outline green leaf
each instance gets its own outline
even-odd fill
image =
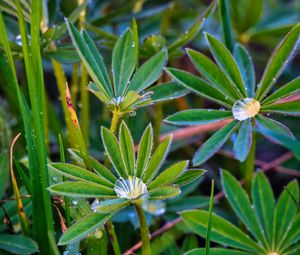
[[[256,124],[259,129],[261,128],[268,129],[275,132],[292,137],[293,137],[293,135],[291,131],[286,126],[281,123],[270,118],[268,118],[260,114],[256,116],[255,119]],[[273,142],[272,137],[265,136]]]
[[[202,79],[188,72],[173,68],[167,68],[167,73],[177,82],[185,87],[200,95],[218,103],[219,104],[224,106],[230,109],[232,104],[232,100],[230,100],[218,90],[213,87],[208,83]]]
[[[214,58],[218,64],[228,77],[237,87],[240,91],[243,96],[246,97],[247,93],[246,92],[244,83],[240,72],[237,64],[235,60],[231,54],[225,46],[219,41],[215,38],[209,34],[206,34],[210,49],[214,57]]]
[[[200,73],[208,80],[220,91],[226,96],[230,98],[232,102],[233,102],[241,98],[241,96],[242,96],[240,92],[233,82],[229,79],[227,77],[213,61],[203,54],[192,49],[187,49],[187,51],[188,55],[192,62]]]
[[[25,236],[20,235],[0,234],[0,249],[15,254],[30,254],[38,252],[38,246],[35,241]]]
[[[152,200],[163,200],[176,197],[177,196],[181,193],[180,189],[178,187],[172,186],[162,186],[164,187],[159,187],[154,189],[150,191],[149,192],[149,199]]]
[[[240,125],[240,123],[236,121],[232,121],[224,127],[218,131],[212,136],[198,149],[194,155],[193,160],[193,165],[199,165],[203,163],[216,153],[223,145],[229,137],[234,130]]]
[[[207,170],[201,169],[187,169],[182,175],[178,177],[174,180],[174,184],[178,186],[183,186],[190,183],[194,181],[203,175],[206,171]]]
[[[288,62],[289,58],[293,55],[293,53],[296,49],[299,38],[300,30],[300,23],[296,24],[274,50],[265,69],[264,73],[259,83],[257,92],[256,93],[256,99],[260,100],[267,94],[282,72],[284,68]]]
[[[213,209],[214,197],[214,179],[212,179],[211,186],[211,190],[209,206],[208,216],[208,220],[206,234],[206,241],[205,243],[206,255],[209,255],[210,251],[210,244],[211,234],[212,216]]]
[[[170,100],[174,99],[179,98],[188,94],[190,91],[184,87],[180,85],[176,82],[166,82],[168,83],[163,83],[153,87],[146,91],[148,94],[148,92],[152,94],[151,96],[151,100],[153,103]]]
[[[60,183],[53,185],[48,188],[49,191],[56,194],[61,195],[72,197],[92,198],[95,197],[112,198],[116,196],[114,190],[108,187],[98,184],[86,182],[78,181],[74,182],[66,182]]]
[[[277,248],[285,234],[289,229],[290,224],[296,215],[298,209],[299,199],[299,187],[298,183],[295,179],[287,185],[286,190],[284,190],[280,196],[276,206],[274,214],[273,229],[273,245]],[[297,204],[296,203],[295,205],[293,198],[291,197],[291,193],[293,195],[297,202]]]
[[[117,41],[114,47],[112,58],[112,64],[113,76],[115,92],[115,97],[123,96],[128,86],[131,77],[136,67],[137,55],[136,47],[131,29],[127,29],[121,36]]]
[[[203,125],[220,121],[226,119],[227,119],[232,116],[232,115],[231,111],[224,111],[209,109],[189,109],[191,110],[186,110],[178,112],[168,117],[164,120],[165,122],[177,125]]]
[[[135,91],[140,92],[147,88],[155,82],[160,76],[165,65],[166,65],[167,59],[167,52],[168,51],[164,50],[156,54],[144,63],[135,73],[128,87],[128,90],[132,90]]]
[[[211,240],[215,242],[220,243],[224,245],[241,249],[251,252],[260,253],[264,252],[264,250],[238,228],[229,222],[222,218],[218,216],[213,214],[212,219]],[[188,211],[185,211],[181,213],[184,223],[194,232],[203,237],[205,237],[206,233],[206,229],[209,215],[208,216],[208,212],[200,210],[192,210]]]
[[[234,47],[234,41],[232,29],[230,11],[230,5],[229,7],[230,1],[226,0],[219,0],[218,3],[220,20],[220,24],[222,29],[222,35],[225,44],[229,51],[232,52]]]
[[[246,226],[248,230],[252,233],[254,237],[262,243],[263,243],[266,248],[271,248],[266,245],[266,241],[264,235],[262,234],[260,225],[253,208],[252,207],[248,196],[245,190],[241,186],[237,180],[227,171],[223,170],[221,173],[222,183],[223,189],[225,193],[226,197],[230,204],[236,214]]]
[[[98,228],[102,227],[105,223],[107,221],[111,218],[112,215],[102,214],[98,213],[94,213],[84,218],[80,221],[71,226],[64,235],[60,238],[59,243],[59,245],[65,245],[71,242],[74,242],[82,239],[94,231]]]
[[[207,8],[203,14],[189,30],[183,35],[179,37],[176,41],[171,44],[168,48],[169,53],[186,44],[194,38],[197,34],[203,24],[208,17],[215,11],[217,3],[214,0]]]
[[[141,100],[141,97],[137,92],[133,91],[128,91],[122,102],[121,102],[119,106],[120,110],[120,112],[125,113],[123,112],[129,111],[140,98]]]
[[[300,114],[300,104],[298,100],[296,101],[289,102],[277,104],[272,104],[264,106],[261,107],[261,112],[270,112],[282,114],[286,115],[299,116]]]
[[[172,184],[172,183],[176,177],[180,176],[187,166],[189,161],[182,161],[171,166],[167,169],[165,170],[158,176],[148,185],[148,189],[150,190],[159,187],[170,184]]]
[[[252,197],[253,201],[254,209],[255,210],[261,225],[265,233],[268,243],[271,243],[272,238],[273,224],[273,217],[275,206],[275,200],[273,192],[270,183],[266,177],[261,171],[255,175],[252,186]]]
[[[96,83],[100,91],[102,91],[108,98],[113,98],[112,88],[108,78],[107,70],[106,69],[102,57],[94,44],[87,34],[85,33],[82,35],[78,32],[74,25],[67,20],[66,19],[66,23],[71,37],[76,50],[94,82]]]
[[[155,176],[158,171],[160,167],[163,163],[168,153],[172,140],[172,135],[170,135],[162,141],[157,148],[152,156],[151,160],[150,160],[148,165],[143,174],[142,178],[144,182],[144,183],[149,184]]]
[[[278,89],[272,94],[263,100],[262,103],[263,105],[270,104],[277,101],[278,100],[288,97],[299,92],[300,92],[300,77],[298,77],[295,79],[283,86]]]
[[[175,199],[168,202],[167,205],[168,211],[177,213],[180,211],[195,209],[204,208],[204,207],[208,207],[210,201],[209,197],[205,196],[198,195],[188,196],[184,196],[186,195],[182,192],[179,197]]]
[[[134,143],[130,132],[124,121],[123,121],[120,128],[119,135],[120,146],[121,154],[125,167],[127,174],[133,176],[134,174],[135,162],[135,158]]]
[[[234,57],[237,63],[241,73],[246,88],[247,96],[251,98],[254,96],[255,92],[255,86],[256,82],[255,75],[255,71],[253,62],[251,56],[245,47],[240,44],[236,43],[234,49]]]
[[[281,239],[279,246],[280,248],[278,249],[283,250],[285,250],[286,249],[293,244],[297,243],[299,241],[300,237],[300,227],[299,229],[300,221],[300,213],[298,213],[296,217],[295,216],[293,220],[291,223],[291,228],[285,233],[284,238]]]
[[[220,248],[211,248],[209,254],[212,255],[250,255],[249,252],[246,252],[235,250]],[[191,250],[183,254],[186,255],[206,255],[206,251],[205,248],[198,248]]]
[[[70,178],[77,180],[81,180],[94,183],[99,184],[110,187],[114,186],[109,182],[97,175],[91,172],[86,169],[70,164],[64,163],[52,163],[48,165],[50,166],[54,171],[67,177]]]
[[[249,153],[252,142],[252,130],[251,119],[247,119],[243,121],[238,133],[236,140],[234,143],[233,154],[236,159],[242,162],[245,161]]]
[[[104,147],[107,154],[112,164],[117,172],[119,176],[126,179],[127,175],[124,163],[122,158],[121,155],[120,147],[116,137],[115,137],[111,131],[104,127],[102,127],[101,130],[101,135]]]
[[[141,177],[142,177],[147,166],[151,155],[151,152],[153,144],[153,131],[152,126],[150,123],[145,130],[140,141],[136,166],[136,171],[135,175],[140,178]]]
[[[101,201],[100,203],[95,206],[93,206],[93,210],[104,214],[108,213],[112,213],[116,212],[130,204],[130,200],[129,200],[122,198],[116,198],[116,199]]]

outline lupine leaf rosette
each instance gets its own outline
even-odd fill
[[[242,229],[220,216],[213,214],[212,219],[211,236],[211,240],[225,247],[211,248],[210,254],[226,255],[233,254],[287,255],[295,255],[299,254],[300,229],[299,230],[300,215],[298,206],[299,202],[299,185],[297,180],[291,181],[276,201],[271,185],[266,176],[261,172],[257,173],[253,180],[252,184],[251,197],[247,194],[235,177],[225,170],[221,170],[221,177],[222,185],[226,197],[233,211],[244,227]],[[201,210],[188,210],[181,213],[184,222],[190,230],[205,238],[208,219],[208,212]],[[202,255],[206,254],[204,248],[197,248],[185,253],[187,255]]]
[[[280,123],[268,117],[271,113],[296,116],[300,116],[300,101],[285,102],[282,100],[300,92],[300,76],[290,82],[284,85],[269,95],[270,90],[275,83],[298,46],[300,31],[300,24],[296,24],[279,44],[275,49],[269,60],[261,79],[255,87],[255,77],[254,66],[251,57],[248,52],[243,46],[236,44],[234,50],[233,55],[229,52],[225,45],[209,34],[206,34],[209,48],[215,60],[216,64],[205,55],[192,49],[187,49],[187,53],[190,59],[203,78],[181,70],[173,68],[167,68],[168,74],[177,82],[191,90],[197,94],[206,98],[222,106],[221,110],[209,109],[192,109],[179,112],[168,117],[165,121],[172,124],[181,125],[203,125],[227,119],[231,121],[207,140],[198,150],[195,154],[193,160],[193,165],[200,165],[208,159],[219,149],[220,149],[233,132],[238,131],[237,138],[234,143],[233,153],[235,158],[243,162],[246,159],[251,146],[253,130],[256,129],[266,137],[272,141],[280,139],[272,139],[274,132],[278,133],[290,139],[294,139],[292,134],[288,128]],[[278,142],[285,146],[285,143]],[[296,156],[300,156],[295,152]]]
[[[199,169],[187,170],[188,161],[180,161],[170,166],[163,171],[160,170],[167,156],[172,140],[172,136],[170,135],[164,139],[152,154],[153,140],[153,133],[151,123],[145,130],[141,139],[137,155],[135,152],[133,140],[130,131],[123,121],[119,130],[119,135],[118,139],[109,129],[102,127],[101,132],[101,136],[105,148],[105,152],[113,168],[112,171],[94,159],[90,157],[90,163],[93,167],[93,172],[86,169],[81,166],[65,163],[51,163],[49,167],[60,174],[70,179],[70,181],[56,184],[49,187],[49,191],[58,195],[79,198],[95,198],[97,202],[92,204],[93,213],[82,220],[76,223],[64,234],[60,240],[60,244],[65,244],[83,238],[90,233],[101,226],[115,214],[119,210],[131,204],[156,200],[163,200],[173,198],[180,194],[180,187],[200,177],[206,171]],[[86,230],[81,232],[80,228]]]

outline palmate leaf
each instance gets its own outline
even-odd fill
[[[200,73],[225,95],[229,98],[230,98],[232,102],[239,99],[242,95],[233,82],[228,78],[227,77],[213,61],[208,58],[208,57],[201,53],[191,49],[187,49],[187,52],[189,57],[194,65]]]
[[[154,103],[164,101],[175,99],[186,95],[190,92],[188,89],[180,85],[176,82],[166,82],[168,83],[163,83],[153,87],[146,91],[147,94],[147,92],[152,93],[151,97],[151,101]]]
[[[101,227],[105,222],[109,220],[112,216],[111,214],[106,214],[94,213],[84,218],[80,221],[71,226],[65,234],[61,237],[59,241],[59,245],[63,245],[68,244],[68,243],[77,241],[84,238],[85,237],[89,234],[96,230],[96,229]]]
[[[277,104],[272,104],[264,106],[261,107],[261,111],[264,112],[272,112],[286,115],[299,116],[300,114],[300,103],[298,100],[296,101],[289,102]]]
[[[121,154],[125,167],[127,174],[133,176],[134,172],[135,154],[134,147],[134,143],[132,137],[128,128],[124,122],[123,121],[120,128],[119,137],[119,142],[120,146]]]
[[[227,119],[232,116],[232,115],[231,111],[224,111],[209,109],[189,109],[191,110],[186,110],[178,112],[168,117],[164,120],[165,122],[177,125],[203,125],[220,121],[226,119]]]
[[[101,136],[105,150],[115,170],[116,170],[120,177],[125,178],[127,177],[127,174],[123,160],[121,156],[121,152],[119,144],[117,139],[111,131],[104,127],[102,127],[101,130]]]
[[[148,188],[149,190],[166,185],[173,183],[174,179],[182,174],[182,173],[186,168],[188,164],[189,161],[183,161],[173,165],[167,169],[162,172],[161,174],[156,177],[154,181],[149,184]]]
[[[167,61],[167,52],[168,51],[164,50],[156,54],[144,63],[135,73],[133,77],[128,86],[128,90],[132,90],[135,91],[140,92],[147,88],[155,82],[159,77]]]
[[[0,250],[4,250],[13,254],[30,254],[38,252],[38,246],[36,242],[29,238],[25,236],[20,235],[0,234]]]
[[[218,248],[211,248],[209,252],[210,255],[252,255],[248,252],[245,252],[241,251],[228,249]],[[186,255],[207,255],[205,248],[197,248],[192,250],[191,250],[183,254]]]
[[[213,214],[212,219],[211,240],[228,246],[233,247],[247,251],[257,253],[261,253],[265,251],[238,228],[222,218],[218,216]],[[184,222],[188,227],[190,229],[199,235],[205,237],[206,233],[206,229],[208,220],[208,212],[200,210],[191,210],[189,211],[185,211],[181,213]]]
[[[222,147],[231,134],[240,124],[238,121],[232,121],[224,127],[223,128],[219,130],[213,135],[198,149],[194,155],[193,160],[193,165],[199,165],[201,164],[211,157],[216,152]]]
[[[243,121],[240,128],[239,129],[237,137],[235,142],[234,143],[233,154],[236,159],[242,162],[245,161],[249,153],[251,147],[252,141],[252,128],[251,119],[246,119],[248,120]]]
[[[300,92],[300,77],[297,77],[297,78],[293,80],[287,84],[283,86],[278,89],[272,94],[262,101],[262,103],[263,105],[270,104],[276,101],[287,97],[297,93]]]
[[[271,57],[266,67],[263,75],[260,82],[259,81],[258,89],[256,93],[256,99],[260,100],[268,93],[272,86],[280,75],[296,48],[299,40],[300,30],[300,23],[299,23],[290,30],[290,31],[280,43],[273,52]]]
[[[244,46],[240,45],[241,44],[236,44],[234,48],[234,57],[237,63],[239,68],[242,75],[243,80],[246,87],[247,96],[251,98],[254,96],[255,90],[255,85],[256,83],[254,65],[252,59],[249,53]]]
[[[227,75],[238,88],[241,93],[245,98],[247,95],[244,83],[238,66],[235,60],[231,54],[225,46],[219,41],[215,38],[209,34],[206,33],[206,34],[210,49],[216,61],[221,68]]]
[[[251,192],[254,208],[267,239],[270,244],[272,239],[273,223],[273,217],[275,206],[275,200],[273,192],[270,183],[266,177],[261,171],[255,175],[252,186],[252,194]]]
[[[142,177],[144,183],[149,184],[155,176],[158,171],[160,167],[163,163],[168,153],[172,140],[172,135],[170,135],[162,141],[153,154],[151,160],[150,160],[148,165],[144,172],[144,174]]]
[[[137,58],[137,53],[136,46],[134,41],[133,34],[131,29],[127,29],[121,36],[117,41],[114,47],[112,58],[112,65],[114,85],[115,95],[117,97],[123,96],[128,86],[131,77],[133,73],[136,66]]]
[[[113,98],[112,86],[109,81],[107,71],[103,62],[103,59],[96,47],[92,41],[89,37],[87,33],[83,35],[80,34],[72,23],[67,20],[66,19],[66,23],[71,37],[74,45],[78,53],[88,72],[94,81],[97,85],[100,91],[104,93],[109,98]]]
[[[222,184],[226,197],[230,204],[236,214],[251,232],[256,239],[263,243],[264,247],[268,249],[270,248],[267,243],[264,236],[261,231],[260,225],[253,208],[252,207],[248,195],[235,178],[227,171],[223,170],[221,173]]]
[[[91,198],[96,197],[108,198],[112,198],[116,196],[115,191],[111,188],[98,184],[87,182],[79,181],[75,181],[77,182],[65,182],[56,184],[49,187],[48,190],[53,193],[60,195],[71,197]]]
[[[151,125],[148,125],[143,134],[141,139],[139,147],[136,167],[136,171],[135,175],[140,178],[142,176],[145,169],[147,165],[150,158],[151,153],[153,144],[153,130]]]
[[[49,164],[49,167],[56,172],[70,178],[77,180],[81,180],[98,184],[104,185],[109,187],[113,187],[113,184],[107,181],[103,178],[91,172],[86,169],[70,164],[64,163],[51,163],[53,164]]]
[[[298,183],[295,179],[287,185],[286,190],[284,190],[280,196],[276,206],[274,214],[273,229],[273,234],[272,243],[274,247],[278,247],[282,240],[285,234],[288,230],[290,223],[294,218],[295,217],[298,210],[299,198],[299,187]],[[296,200],[297,204],[294,203],[293,198],[294,198]],[[293,197],[292,199],[291,194]]]
[[[167,73],[177,82],[185,87],[202,96],[216,102],[221,105],[226,106],[224,107],[230,108],[233,103],[233,102],[218,90],[210,85],[209,83],[202,79],[188,72],[184,71],[174,68],[167,68]]]

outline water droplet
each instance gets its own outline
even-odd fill
[[[253,98],[246,98],[236,101],[232,108],[232,112],[233,116],[235,119],[240,121],[245,120],[249,118],[253,117],[259,113],[260,109],[260,102]]]
[[[144,196],[148,194],[147,186],[146,185],[142,180],[137,177],[133,176],[128,176],[128,179],[125,180],[121,178],[117,180],[114,186],[114,191],[115,189],[116,194],[119,198],[134,199]]]
[[[131,46],[134,47],[136,46],[134,41]]]
[[[78,203],[78,200],[72,200],[72,204],[75,205],[79,204]]]

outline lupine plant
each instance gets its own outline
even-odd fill
[[[95,173],[91,173],[88,169],[84,169],[75,165],[64,163],[53,163],[49,165],[53,170],[69,178],[74,181],[59,183],[49,187],[50,191],[56,194],[70,197],[97,198],[102,200],[92,204],[93,213],[75,224],[61,237],[60,242],[61,245],[83,238],[100,227],[118,211],[127,206],[134,205],[138,214],[143,244],[143,254],[151,254],[149,239],[149,233],[143,209],[143,205],[146,201],[170,199],[179,195],[181,186],[193,181],[203,174],[205,170],[186,170],[189,161],[181,161],[169,167],[158,175],[158,172],[167,156],[172,140],[172,136],[168,136],[159,146],[152,155],[153,137],[151,125],[147,127],[141,139],[136,161],[133,141],[129,129],[123,121],[119,131],[119,139],[109,130],[103,127],[101,130],[101,135],[105,150],[113,167],[113,171],[108,170],[105,166],[100,163],[94,168]]]
[[[299,254],[299,241],[300,237],[299,222],[300,217],[299,208],[299,183],[295,180],[289,183],[281,194],[276,203],[271,186],[265,175],[261,172],[257,173],[253,181],[251,194],[251,198],[247,195],[246,191],[241,187],[236,178],[226,171],[222,169],[221,174],[222,186],[228,201],[232,209],[244,226],[242,230],[227,220],[217,215],[212,216],[211,240],[229,248],[214,248],[210,250],[210,254],[227,255],[231,254],[242,255],[256,254],[273,255],[294,255]],[[183,219],[191,230],[204,237],[205,237],[208,217],[208,212],[201,210],[181,212]],[[204,249],[199,248],[188,252],[185,254],[206,254]]]

